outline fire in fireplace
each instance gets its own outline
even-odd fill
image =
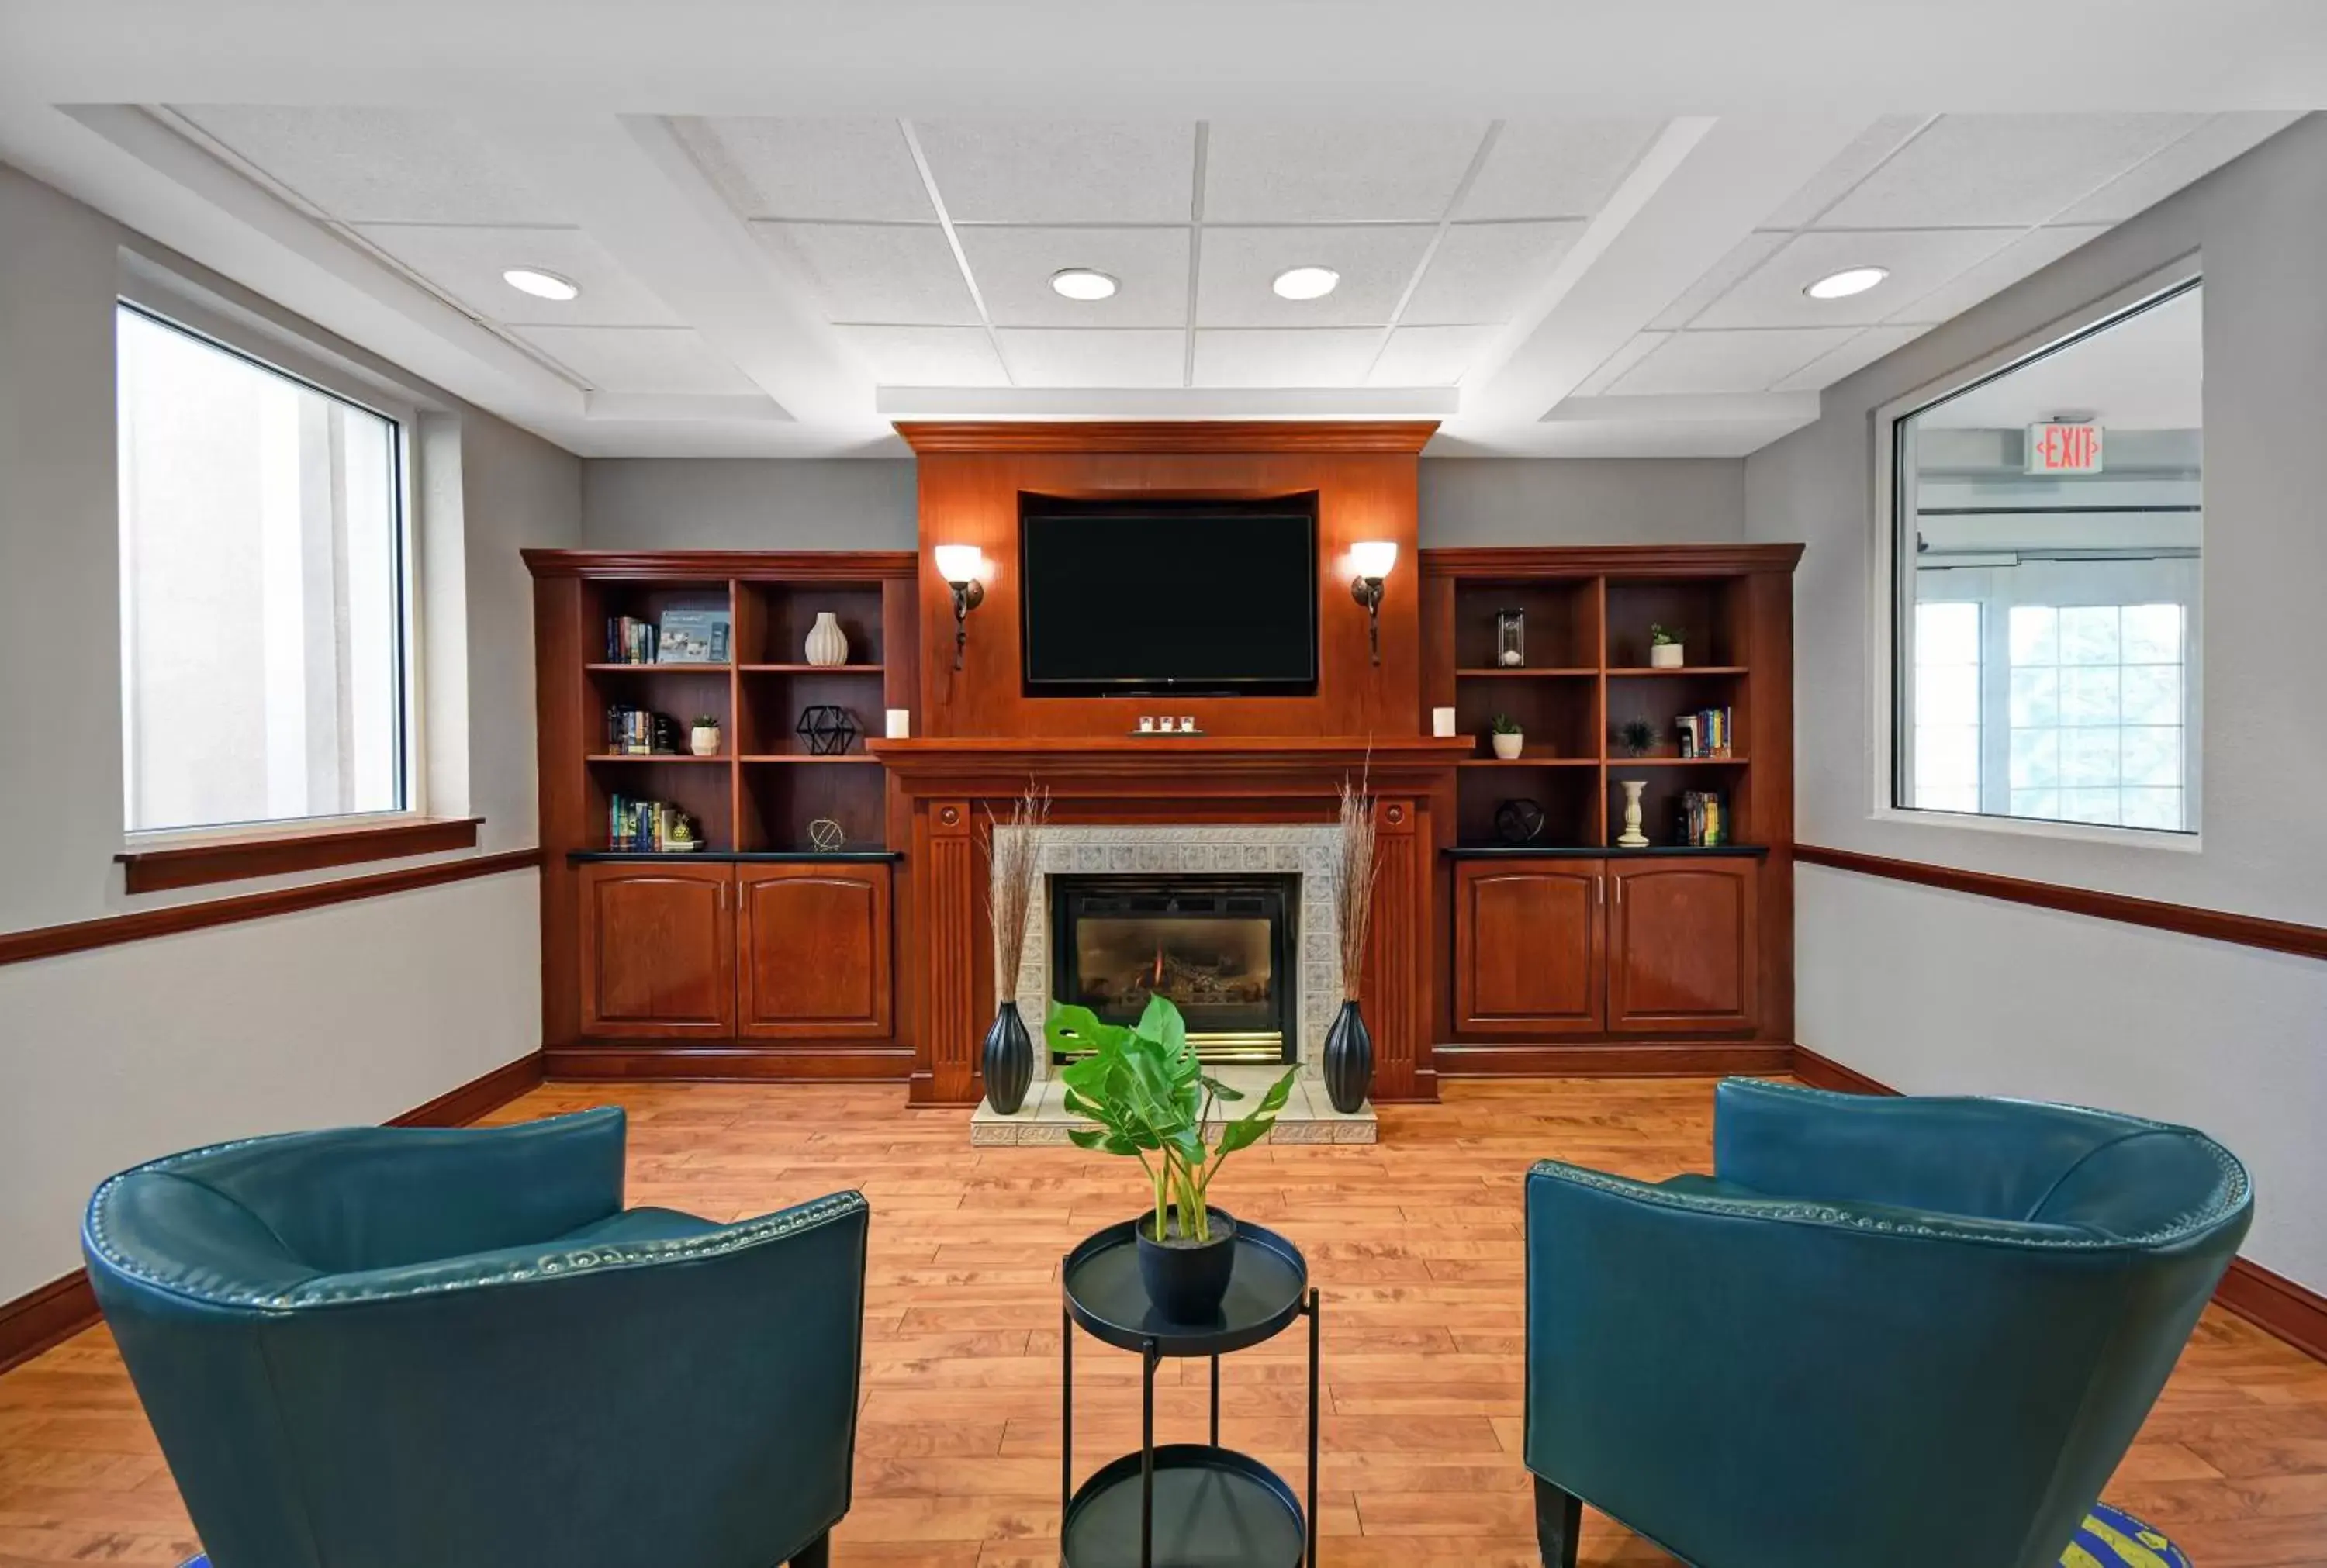
[[[1088,1007],[1107,1022],[1135,1022],[1153,994],[1162,994],[1180,1008],[1200,1057],[1213,1062],[1290,1062],[1295,1056],[1294,877],[1178,876],[1058,876],[1051,880],[1052,996]]]

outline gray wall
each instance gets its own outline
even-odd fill
[[[916,544],[916,494],[910,460],[752,460],[612,459],[583,463],[584,543],[595,548],[911,549]],[[1425,547],[1491,545],[1721,542],[1744,537],[1744,462],[1741,460],[1424,459],[1420,477],[1421,543]]]
[[[96,1182],[117,1168],[177,1149],[255,1132],[385,1119],[534,1050],[539,1041],[537,876],[527,871],[0,968],[0,1302],[71,1269],[80,1209]],[[155,259],[238,307],[297,328],[291,318],[19,173],[0,165],[0,624],[10,629],[0,681],[0,813],[15,825],[0,884],[0,930],[17,930],[353,873],[345,870],[129,899],[114,860],[123,836],[113,315],[125,249]],[[577,542],[582,465],[568,453],[422,387],[444,410],[425,420],[420,446],[421,608],[430,809],[482,815],[485,849],[531,846],[536,835],[530,590],[518,547]],[[391,369],[305,327],[346,359]]]
[[[2327,573],[2327,444],[2317,433],[2327,388],[2327,120],[2314,117],[2022,284],[1827,391],[1819,422],[1747,460],[1751,536],[1808,543],[1797,583],[1798,832],[1801,841],[2311,923],[2327,925],[2327,821],[2314,797],[2327,769],[2327,725],[2318,722],[2318,682],[2327,668],[2327,620],[2317,608]],[[1885,668],[1873,618],[1874,409],[2182,258],[2201,251],[2205,278],[2204,799],[2201,848],[2132,845],[1878,819],[1871,814],[1889,737],[1874,733],[1872,695]],[[2327,1219],[2307,1196],[2327,1190],[2327,1145],[2316,1125],[2327,1099],[2327,965],[1983,901],[1811,867],[1800,872],[1798,904],[1800,1041],[1908,1092],[1999,1092],[2058,1097],[2191,1122],[2217,1134],[2251,1163],[2261,1196],[2250,1255],[2314,1288],[2327,1288]]]

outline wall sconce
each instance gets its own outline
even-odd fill
[[[1353,598],[1367,609],[1369,619],[1369,639],[1372,664],[1379,666],[1378,611],[1384,590],[1384,580],[1395,564],[1397,549],[1396,541],[1366,541],[1353,545],[1350,555],[1358,574],[1350,585]]]
[[[957,627],[957,644],[954,668],[958,671],[963,668],[967,638],[966,619],[968,611],[981,605],[985,593],[982,578],[987,569],[981,550],[974,545],[941,545],[935,546],[934,556],[937,568],[950,588]]]

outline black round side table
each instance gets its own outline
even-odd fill
[[[1157,1563],[1223,1568],[1315,1568],[1319,1367],[1318,1293],[1309,1286],[1304,1259],[1291,1241],[1256,1225],[1238,1220],[1233,1270],[1220,1314],[1208,1325],[1166,1321],[1152,1303],[1139,1276],[1134,1221],[1124,1221],[1090,1236],[1067,1255],[1062,1268],[1062,1515],[1061,1550],[1063,1568],[1154,1568]],[[1305,1315],[1309,1328],[1306,1507],[1275,1472],[1245,1454],[1220,1446],[1220,1357],[1266,1341]],[[1143,1361],[1142,1447],[1105,1464],[1078,1488],[1074,1485],[1072,1346],[1077,1326],[1101,1342],[1141,1354]],[[1211,1360],[1210,1442],[1156,1444],[1154,1383],[1162,1358],[1207,1357]]]

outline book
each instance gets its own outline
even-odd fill
[[[679,755],[679,723],[669,714],[615,703],[606,709],[605,752],[619,755]]]
[[[657,631],[657,650],[654,662],[668,664],[722,664],[729,661],[731,618],[727,610],[682,611],[665,611]]]
[[[1717,791],[1685,791],[1681,798],[1678,828],[1681,844],[1696,847],[1715,847],[1729,843],[1727,814],[1722,797]]]
[[[656,662],[658,631],[652,623],[626,616],[609,618],[606,623],[606,643],[604,662],[621,664],[645,664]]]
[[[1732,756],[1734,710],[1725,706],[1676,716],[1674,723],[1679,755],[1682,759],[1725,759]]]

